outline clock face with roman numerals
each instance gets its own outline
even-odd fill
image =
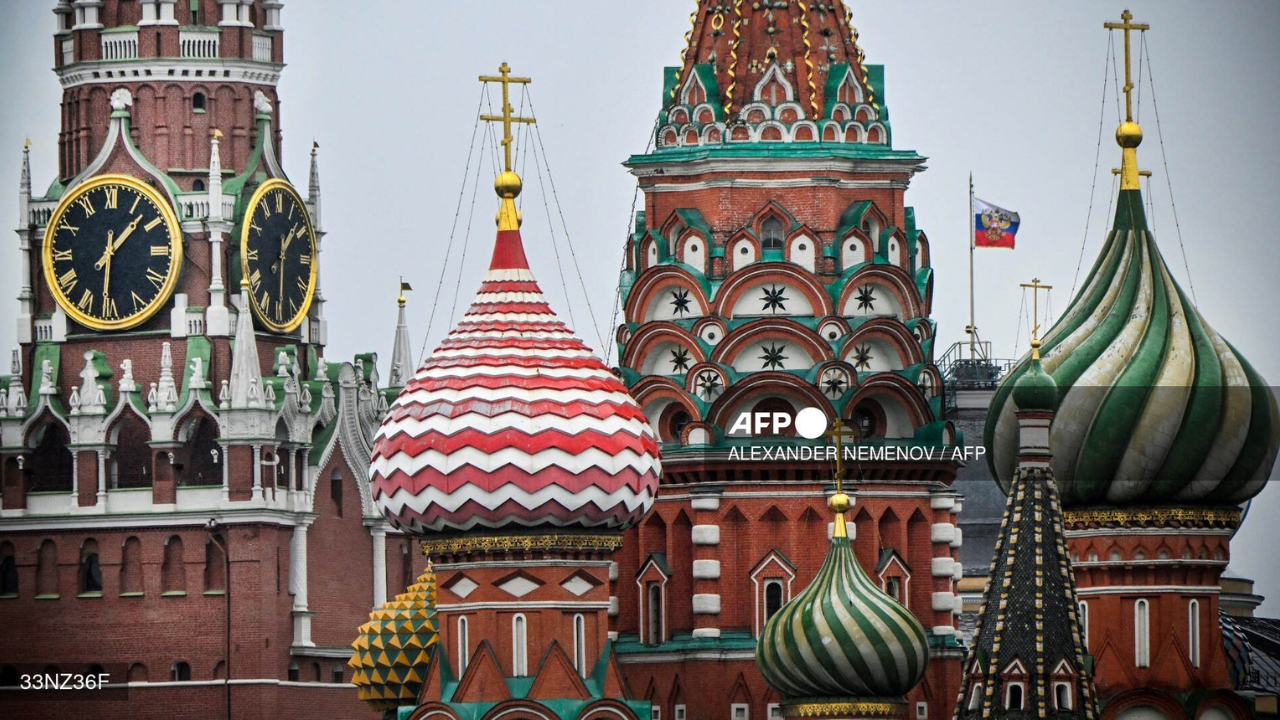
[[[125,175],[99,175],[69,191],[55,209],[46,229],[42,257],[45,279],[54,298],[66,314],[81,325],[98,330],[119,330],[134,327],[146,321],[163,307],[175,288],[182,263],[183,251],[180,224],[167,201],[154,187]]]
[[[273,179],[262,184],[252,196],[242,224],[240,253],[243,278],[249,282],[253,312],[261,324],[275,332],[288,333],[297,328],[306,317],[314,294],[316,275],[316,254],[314,230],[304,203],[290,184],[283,180]]]

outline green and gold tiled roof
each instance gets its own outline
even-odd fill
[[[1198,506],[1239,504],[1257,494],[1270,475],[1280,444],[1280,414],[1272,391],[1244,357],[1210,326],[1170,273],[1146,221],[1134,154],[1142,133],[1135,123],[1126,122],[1116,134],[1125,150],[1124,174],[1114,226],[1083,288],[1044,339],[1043,368],[1058,383],[1061,404],[1052,425],[1053,467],[1065,506]],[[989,461],[1002,487],[1008,490],[1017,456],[1017,423],[1010,390],[1029,368],[1028,357],[1006,376],[994,399],[984,432]]]
[[[354,651],[348,663],[353,669],[352,683],[357,686],[359,698],[379,710],[393,709],[402,705],[415,705],[427,671],[432,649],[439,639],[435,621],[436,581],[433,568],[429,567],[407,590],[371,612],[369,621],[360,626],[358,638],[351,644]]]
[[[756,662],[768,685],[789,701],[811,698],[834,700],[879,698],[898,701],[922,678],[928,661],[928,646],[925,630],[915,615],[879,588],[859,565],[845,532],[843,511],[849,504],[848,496],[838,492],[832,499],[832,508],[838,510],[829,552],[814,581],[768,620],[757,645]]]

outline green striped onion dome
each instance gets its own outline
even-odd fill
[[[776,692],[789,700],[804,698],[824,699],[861,698],[901,698],[922,679],[929,656],[925,629],[911,612],[880,589],[860,567],[847,537],[834,537],[825,561],[813,582],[769,619],[757,644],[756,663],[766,681]]]
[[[1064,506],[1202,506],[1238,504],[1259,493],[1270,474],[1277,454],[1280,422],[1275,396],[1252,366],[1206,322],[1173,278],[1147,226],[1139,189],[1120,190],[1114,227],[1082,290],[1043,340],[1043,368],[1057,383],[1060,401],[1050,432],[1054,471]],[[1011,391],[1032,365],[1025,356],[1000,385],[988,415],[984,438],[993,472],[1006,493],[1016,464],[1019,431]]]

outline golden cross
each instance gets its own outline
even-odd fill
[[[1126,83],[1124,89],[1126,104],[1126,121],[1132,122],[1133,118],[1132,109],[1132,91],[1134,87],[1131,76],[1130,30],[1146,31],[1150,29],[1149,25],[1131,23],[1132,13],[1126,8],[1121,16],[1123,22],[1119,23],[1110,22],[1104,23],[1104,28],[1111,30],[1119,29],[1124,31],[1124,48]]]
[[[1023,283],[1019,286],[1023,288],[1028,288],[1033,290],[1033,324],[1031,345],[1033,350],[1033,358],[1038,359],[1040,343],[1038,335],[1038,331],[1040,326],[1038,312],[1038,291],[1043,290],[1049,291],[1053,287],[1041,284],[1038,278],[1033,278],[1031,283]]]
[[[503,123],[503,137],[502,144],[504,151],[505,171],[512,172],[512,148],[513,138],[511,132],[511,123],[524,123],[531,124],[535,123],[535,119],[515,116],[509,101],[509,85],[513,83],[522,85],[531,83],[531,78],[509,76],[511,69],[507,63],[503,62],[499,69],[500,76],[480,76],[479,80],[483,82],[496,82],[502,84],[502,100],[501,115],[481,115],[480,120]]]
[[[843,493],[843,441],[848,437],[854,445],[860,440],[858,428],[845,425],[841,418],[836,417],[830,430],[826,435],[834,440],[837,452],[836,458],[835,484],[837,493]]]

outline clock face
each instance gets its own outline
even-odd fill
[[[314,231],[305,205],[291,185],[282,180],[272,179],[262,184],[251,198],[241,232],[241,261],[243,276],[250,284],[251,306],[260,323],[275,332],[286,333],[295,330],[306,317],[314,294],[316,275],[316,255]]]
[[[162,308],[174,290],[182,264],[182,243],[180,225],[165,198],[154,188],[134,178],[121,175],[101,175],[76,187],[62,199],[48,223],[43,246],[42,262],[46,281],[56,302],[77,323],[98,330],[116,330],[134,327],[146,321]]]

